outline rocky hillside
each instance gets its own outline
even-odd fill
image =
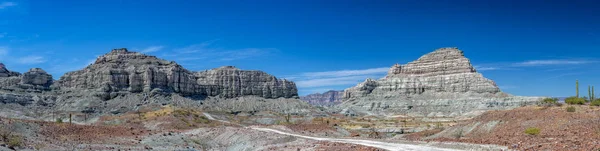
[[[332,90],[322,93],[320,93],[310,94],[305,96],[301,96],[300,99],[303,101],[305,101],[313,105],[322,106],[329,106],[338,104],[342,102],[343,98],[344,91],[341,91]]]
[[[278,112],[308,112],[312,107],[308,104],[299,100],[295,83],[280,79],[261,71],[254,71],[242,70],[229,66],[198,72],[190,71],[175,62],[166,60],[136,52],[131,52],[124,48],[114,50],[100,57],[92,64],[81,70],[69,72],[56,81],[42,69],[34,68],[23,74],[9,71],[4,65],[0,63],[0,103],[0,108],[5,108],[0,115],[10,117],[23,118],[27,117],[50,118],[50,111],[62,114],[74,113],[91,115],[118,114],[137,110],[144,106],[159,106],[170,104],[181,106],[203,108],[209,110],[232,111],[230,112],[244,111],[251,112],[259,110],[268,110]]]
[[[415,61],[402,65],[397,64],[392,66],[389,71],[387,76],[379,80],[367,79],[366,81],[344,91],[344,102],[337,107],[344,113],[349,114],[383,114],[387,115],[398,114],[407,114],[415,116],[441,117],[448,116],[452,117],[472,114],[476,114],[480,111],[499,109],[507,109],[533,103],[540,98],[515,97],[502,92],[493,81],[484,77],[476,71],[470,62],[458,48],[440,48],[419,58]]]
[[[107,93],[114,92],[125,91],[135,93],[142,92],[146,93],[151,92],[157,92],[176,93],[186,96],[219,96],[229,98],[238,97],[248,95],[254,95],[267,98],[290,98],[297,97],[297,90],[294,83],[286,80],[280,80],[273,76],[261,71],[243,71],[231,66],[224,67],[201,72],[193,72],[183,68],[182,66],[172,61],[165,60],[135,52],[131,52],[126,49],[115,49],[109,53],[100,57],[91,65],[82,70],[67,73],[57,82],[56,86],[61,88],[72,89],[99,89]]]

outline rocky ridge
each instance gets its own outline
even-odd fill
[[[225,111],[243,111],[270,110],[278,112],[308,112],[312,107],[298,99],[297,89],[294,82],[279,79],[262,71],[241,70],[232,66],[228,66],[199,72],[189,71],[173,61],[168,61],[122,48],[113,50],[105,55],[98,57],[94,63],[80,70],[67,73],[58,80],[54,81],[51,75],[38,68],[34,68],[23,74],[9,71],[4,65],[0,63],[0,103],[0,107],[5,109],[0,115],[19,118],[28,117],[49,118],[49,112],[73,113],[97,115],[110,114],[118,114],[137,110],[145,106],[160,106],[168,104],[189,107],[195,107]],[[275,103],[282,100],[288,103]],[[234,104],[247,104],[243,107]]]
[[[341,91],[332,90],[322,93],[320,93],[310,94],[305,96],[301,96],[300,99],[313,105],[322,106],[330,106],[335,105],[341,103],[343,99],[344,91]]]
[[[386,77],[378,80],[368,79],[354,87],[344,90],[344,103],[337,106],[342,113],[351,114],[381,114],[385,115],[404,114],[415,116],[440,117],[453,117],[472,114],[476,114],[480,111],[500,109],[508,109],[534,103],[541,98],[523,97],[516,97],[502,92],[493,81],[486,78],[481,74],[477,72],[470,62],[458,48],[441,48],[423,56],[416,60],[405,65],[396,64],[391,67]]]

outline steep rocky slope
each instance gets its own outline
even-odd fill
[[[367,79],[366,81],[344,91],[344,103],[337,106],[342,113],[349,114],[382,114],[386,115],[399,114],[408,114],[414,116],[442,117],[447,116],[453,117],[457,116],[474,114],[475,115],[481,111],[499,109],[508,109],[536,102],[540,98],[517,97],[501,92],[494,82],[484,77],[474,69],[470,62],[458,48],[440,48],[421,57],[417,60],[404,65],[397,64],[391,67],[387,76],[379,80]]]
[[[322,106],[329,106],[338,104],[342,102],[344,91],[341,91],[331,90],[321,94],[321,93],[310,94],[305,96],[301,96],[300,99],[313,105]]]
[[[92,64],[80,70],[67,73],[55,82],[51,76],[41,69],[35,68],[23,74],[9,71],[4,65],[0,65],[0,103],[0,108],[6,108],[0,115],[19,118],[33,117],[38,118],[53,119],[57,116],[65,116],[69,114],[75,114],[77,119],[87,119],[87,115],[118,114],[137,110],[144,106],[159,106],[169,104],[188,107],[197,107],[209,110],[232,111],[230,112],[244,111],[251,112],[259,110],[269,110],[279,112],[307,113],[313,108],[308,104],[299,100],[295,83],[280,79],[261,71],[252,71],[242,70],[229,66],[198,72],[189,71],[173,61],[168,61],[136,52],[132,52],[123,48],[114,50],[100,57]]]
[[[587,106],[572,106],[553,107],[525,107],[504,111],[493,111],[487,112],[470,120],[461,122],[434,135],[430,135],[426,137],[414,137],[413,139],[440,141],[447,141],[483,144],[494,144],[506,146],[514,150],[563,150],[567,151],[578,150],[596,150],[600,149],[600,120],[598,116],[600,113],[600,108]],[[530,134],[524,132],[528,129],[539,129],[539,134],[530,133]],[[576,112],[567,112],[567,107],[572,107],[576,108]],[[415,133],[410,136],[417,136],[421,133]]]

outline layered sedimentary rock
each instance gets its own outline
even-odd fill
[[[289,113],[307,113],[313,109],[308,103],[299,100],[294,82],[279,79],[262,71],[252,71],[242,70],[229,66],[198,72],[189,71],[173,61],[168,61],[136,52],[131,52],[124,48],[114,50],[100,57],[92,64],[81,70],[69,72],[56,81],[42,69],[34,68],[23,74],[9,71],[4,65],[0,64],[0,116],[8,116],[19,118],[23,116],[39,118],[51,118],[49,113],[82,114],[88,116],[125,113],[138,110],[142,108],[160,106],[169,104],[177,106],[203,108],[207,110],[212,110],[236,112],[248,112],[269,111]]]
[[[43,69],[39,68],[33,68],[23,74],[17,72],[9,71],[4,65],[0,63],[0,89],[15,91],[34,91],[49,90],[51,85],[52,85],[53,81],[52,75],[46,73]]]
[[[261,71],[248,71],[242,70],[229,66],[201,72],[191,72],[174,62],[165,60],[135,52],[131,52],[126,49],[115,49],[109,53],[98,58],[95,63],[82,70],[68,73],[59,80],[56,86],[62,88],[87,89],[98,89],[104,92],[113,92],[126,91],[135,93],[140,92],[148,92],[157,91],[170,93],[171,92],[177,93],[186,96],[218,96],[228,98],[250,95],[260,96],[266,98],[290,98],[297,97],[297,89],[293,82],[282,80]]]
[[[301,96],[300,99],[313,105],[324,106],[328,106],[335,105],[341,103],[343,99],[344,91],[341,91],[332,90],[322,93],[320,93],[310,94],[305,96]]]
[[[481,110],[506,109],[517,107],[523,105],[535,103],[539,98],[515,97],[502,92],[493,81],[486,78],[476,71],[468,59],[464,56],[463,51],[456,48],[440,48],[421,57],[417,60],[404,65],[397,64],[391,67],[387,76],[379,80],[368,79],[354,87],[346,89],[344,93],[344,98],[345,102],[337,107],[348,113],[385,114],[410,114],[420,116],[458,116]]]
[[[285,80],[280,80],[273,76],[261,71],[253,71],[241,70],[231,66],[223,67],[195,73],[198,85],[207,85],[216,88],[211,95],[219,94],[224,97],[230,98],[251,95],[259,96],[265,98],[277,98],[281,97],[286,98],[294,98],[298,96],[295,83]]]
[[[46,88],[51,86],[53,82],[53,80],[52,75],[48,74],[47,72],[40,68],[33,68],[26,72],[21,76],[21,84],[28,85],[30,85],[40,87],[44,87]]]

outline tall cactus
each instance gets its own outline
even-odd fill
[[[576,82],[576,97],[579,98],[579,83],[577,79]]]
[[[592,91],[591,89],[592,93],[591,91],[592,95],[592,100],[595,100],[595,96],[594,92],[595,94],[594,90],[594,86],[592,86]]]
[[[588,96],[590,103],[593,99],[593,98],[591,94],[591,87],[592,86],[588,85]]]

